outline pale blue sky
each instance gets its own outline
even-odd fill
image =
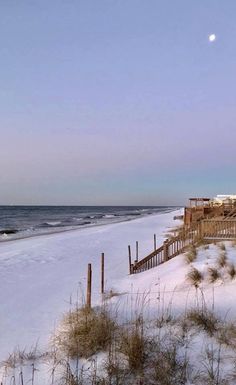
[[[1,165],[0,204],[141,204],[146,205],[184,203],[189,195],[210,196],[220,193],[236,193],[235,165],[236,117],[236,0],[115,0],[56,0],[20,0],[1,0],[0,5],[0,119],[1,139],[0,143]],[[218,37],[214,43],[209,43],[207,36],[213,32]]]

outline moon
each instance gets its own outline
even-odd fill
[[[209,42],[214,42],[216,39],[216,35],[214,34],[210,34],[208,37]]]

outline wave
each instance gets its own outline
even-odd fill
[[[10,235],[15,234],[20,231],[16,229],[2,229],[4,230],[0,230],[0,235]]]
[[[105,214],[95,214],[93,215],[87,215],[82,218],[78,218],[77,220],[86,219],[101,219],[105,217]]]
[[[36,208],[26,207],[23,209],[18,207],[12,208],[13,207],[5,208],[0,206],[2,217],[0,217],[0,224],[1,228],[0,233],[0,241],[6,241],[45,234],[49,234],[82,228],[87,226],[89,227],[115,223],[125,221],[129,221],[136,218],[158,213],[171,211],[177,208],[168,206],[164,207],[129,207],[125,206],[115,207],[108,206],[101,207],[97,206],[92,208],[82,207],[34,207]]]
[[[108,218],[106,219],[114,218],[117,216],[114,214],[107,214],[102,217],[104,218]]]
[[[44,223],[50,226],[57,226],[61,224],[61,221],[52,221],[48,222],[46,222]]]
[[[47,228],[50,227],[48,228],[53,227],[60,227],[62,226],[61,222],[44,222],[42,223],[41,223],[33,227],[33,229]]]

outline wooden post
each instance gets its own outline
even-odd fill
[[[21,369],[20,375],[20,379],[21,385],[24,385],[23,373]]]
[[[131,264],[130,269],[130,274],[134,274],[134,271],[133,266],[135,265]]]
[[[156,234],[154,234],[154,249],[155,251],[157,247],[156,246]]]
[[[89,309],[91,309],[91,297],[92,281],[92,267],[90,263],[88,264],[87,281],[87,304],[86,304]]]
[[[101,294],[104,294],[104,253],[102,253],[101,256]]]
[[[169,255],[168,248],[169,250],[168,240],[166,240],[166,242],[165,240],[163,244],[164,258],[164,262],[168,261],[169,257]]]
[[[132,274],[131,270],[132,272],[131,265],[132,265],[131,260],[131,247],[132,246],[128,245],[128,250],[129,264],[129,270],[130,274]]]
[[[204,222],[201,220],[199,224],[199,239],[203,239],[204,237]]]
[[[138,253],[138,241],[136,241],[136,260],[138,263],[138,256],[139,258]]]

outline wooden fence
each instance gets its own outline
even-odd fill
[[[201,225],[202,227],[202,237],[207,240],[216,239],[235,239],[236,237],[236,220],[232,220],[228,219],[226,220],[203,220]]]
[[[131,263],[131,258],[129,258],[129,262],[130,274],[138,273],[155,267],[184,252],[189,245],[194,244],[201,239],[205,240],[236,239],[236,220],[222,220],[224,219],[218,220],[213,219],[209,220],[203,220],[199,222],[188,227],[185,226],[180,232],[178,236],[168,239],[164,242],[162,246],[158,248],[144,258],[139,261],[136,260],[134,263]]]
[[[138,273],[152,268],[157,266],[182,253],[190,244],[194,244],[200,235],[200,226],[201,225],[197,224],[191,227],[185,227],[178,236],[168,239],[164,242],[162,246],[158,248],[151,253],[140,261],[135,261],[132,265],[130,262],[130,274]]]

